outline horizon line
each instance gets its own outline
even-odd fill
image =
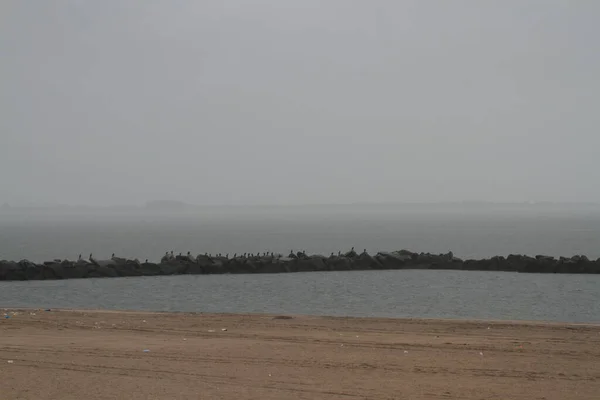
[[[486,200],[433,201],[398,201],[366,202],[366,201],[346,203],[309,203],[287,204],[269,204],[265,203],[257,204],[197,204],[176,200],[150,200],[142,204],[124,204],[102,205],[76,204],[38,204],[12,205],[7,202],[0,205],[0,209],[63,209],[67,208],[90,209],[113,209],[120,208],[157,210],[161,209],[202,208],[266,208],[317,207],[329,207],[368,206],[424,206],[447,205],[483,205],[494,206],[513,205],[526,206],[549,205],[589,206],[591,205],[600,206],[600,202],[592,201],[503,201],[499,202]]]

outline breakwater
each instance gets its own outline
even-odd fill
[[[21,280],[45,280],[114,277],[173,275],[195,274],[228,274],[290,273],[297,272],[369,270],[390,270],[413,269],[491,271],[507,271],[525,273],[561,273],[594,274],[600,273],[600,260],[591,260],[584,256],[563,257],[557,258],[540,255],[534,257],[523,255],[498,256],[487,259],[465,260],[455,257],[451,252],[443,254],[417,253],[405,250],[389,252],[380,252],[373,256],[366,252],[358,253],[353,250],[344,254],[339,253],[328,256],[316,255],[308,255],[304,252],[292,253],[286,256],[269,253],[258,254],[228,255],[175,255],[168,253],[157,263],[113,257],[101,261],[90,256],[88,260],[80,257],[77,261],[63,260],[53,260],[38,264],[26,260],[16,261],[0,261],[0,281]]]

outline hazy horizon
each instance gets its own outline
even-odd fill
[[[76,208],[88,209],[117,209],[121,208],[142,209],[152,209],[186,207],[191,208],[211,208],[215,207],[232,208],[292,208],[297,207],[301,208],[322,207],[362,207],[387,206],[391,207],[430,206],[464,206],[487,207],[509,206],[524,207],[551,206],[600,206],[600,202],[557,202],[547,201],[499,202],[480,200],[413,202],[392,201],[370,202],[322,203],[296,203],[280,204],[268,203],[246,204],[200,204],[190,203],[178,200],[160,199],[147,201],[141,204],[121,203],[102,205],[56,203],[38,203],[32,202],[20,204],[10,204],[6,202],[0,205],[0,210],[13,209],[33,209],[37,208],[44,209]]]
[[[170,199],[196,205],[265,205],[459,202],[463,201],[600,203],[600,188],[595,183],[600,166],[600,114],[596,109],[600,101],[600,50],[595,37],[600,37],[600,3],[551,0],[509,1],[328,1],[228,0],[182,1],[131,0],[31,2],[5,0],[0,7],[0,138],[0,205],[57,204],[98,206],[141,205],[153,200]]]

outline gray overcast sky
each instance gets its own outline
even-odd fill
[[[0,8],[0,203],[139,204],[155,199],[174,199],[199,204],[254,204],[341,203],[365,201],[547,200],[556,201],[600,201],[600,1],[509,0],[388,0],[248,0],[176,1],[158,0],[48,1],[2,0]]]

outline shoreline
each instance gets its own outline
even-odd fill
[[[360,254],[352,250],[344,254],[326,256],[318,255],[308,255],[303,252],[291,253],[287,256],[271,253],[234,255],[231,259],[228,254],[213,256],[209,254],[195,256],[190,253],[176,256],[168,252],[158,263],[120,258],[113,255],[110,259],[102,260],[96,259],[90,255],[89,259],[80,258],[76,261],[62,260],[53,260],[38,264],[27,260],[15,261],[0,260],[0,281],[43,280],[147,276],[225,274],[260,274],[283,273],[339,271],[390,270],[451,270],[532,273],[587,274],[600,274],[600,259],[593,261],[584,256],[563,257],[557,258],[540,255],[533,257],[522,255],[497,256],[489,259],[463,260],[454,256],[452,252],[445,254],[417,253],[406,250],[387,252],[380,252],[373,256],[364,251]]]
[[[265,318],[280,319],[294,319],[298,318],[311,319],[325,319],[335,321],[363,321],[386,322],[395,321],[405,323],[422,323],[474,324],[484,324],[502,326],[545,326],[568,327],[600,328],[600,322],[576,322],[545,320],[488,319],[472,318],[444,318],[420,317],[350,316],[342,316],[318,314],[272,313],[246,312],[201,312],[179,311],[153,311],[129,309],[75,308],[56,308],[46,309],[35,307],[5,307],[0,304],[0,317],[7,313],[15,312],[22,313],[54,312],[69,313],[102,314],[145,315],[171,315],[195,317]]]
[[[219,398],[224,399],[337,399],[341,398],[372,399],[406,398],[479,400],[483,398],[560,400],[567,399],[596,399],[600,389],[600,325],[509,321],[412,319],[339,317],[269,314],[225,314],[61,309],[46,311],[28,308],[10,308],[10,318],[0,320],[0,373],[3,377],[2,399],[15,399],[173,399]]]

